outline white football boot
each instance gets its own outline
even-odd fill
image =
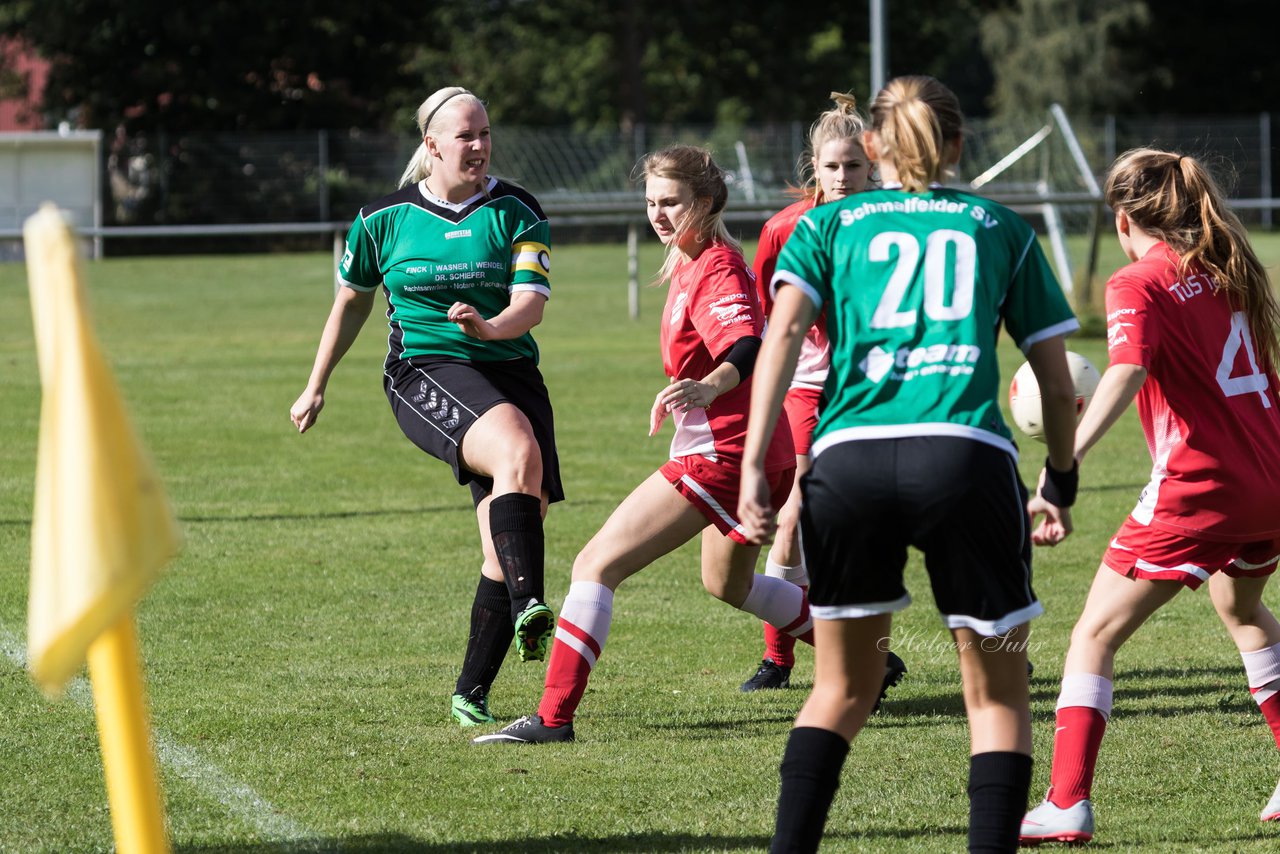
[[[1022,822],[1020,832],[1020,842],[1025,845],[1034,845],[1043,842],[1083,843],[1092,840],[1094,828],[1093,810],[1090,799],[1083,799],[1069,808],[1060,808],[1047,800],[1026,814]]]
[[[1275,791],[1267,804],[1260,814],[1260,818],[1263,822],[1280,820],[1280,783],[1278,783]]]

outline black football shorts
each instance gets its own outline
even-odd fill
[[[923,551],[935,601],[948,628],[968,627],[986,636],[998,636],[1044,611],[1031,588],[1031,543],[1026,505],[1027,493],[1012,457],[1000,448],[972,439],[947,435],[849,441],[824,448],[802,481],[801,537],[811,582],[809,594],[813,616],[822,619],[854,618],[899,611],[911,601],[902,579],[909,545]]]
[[[465,469],[460,462],[459,449],[463,436],[479,417],[498,404],[512,403],[527,417],[541,450],[544,489],[553,503],[564,499],[555,441],[553,414],[548,392],[538,368],[531,359],[523,358],[492,362],[471,361],[439,357],[416,357],[406,360],[389,360],[385,367],[384,388],[400,428],[417,447],[450,465],[458,482],[470,486],[476,503],[492,491],[492,479]]]

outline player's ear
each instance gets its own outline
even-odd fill
[[[429,135],[424,134],[423,139],[424,146],[427,150],[429,155],[434,158],[440,158],[439,149],[434,138]]]
[[[879,138],[877,132],[871,129],[867,129],[863,134],[861,141],[864,152],[869,160],[873,162],[877,162],[881,159],[879,149]]]
[[[1130,221],[1126,213],[1121,209],[1115,209],[1116,228],[1118,233],[1125,236],[1129,236],[1130,232]]]

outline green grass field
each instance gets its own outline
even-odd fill
[[[655,564],[620,589],[610,641],[581,708],[576,745],[477,749],[447,715],[480,558],[468,493],[400,436],[380,388],[385,323],[376,314],[334,378],[320,424],[304,437],[292,431],[287,410],[303,386],[332,294],[331,257],[316,255],[111,260],[88,266],[89,288],[101,338],[182,523],[186,547],[138,611],[171,838],[177,852],[351,851],[692,852],[761,850],[771,835],[781,747],[811,679],[811,656],[801,649],[792,690],[745,696],[736,690],[761,657],[759,624],[702,593],[693,545]],[[1273,740],[1248,693],[1238,657],[1203,594],[1182,594],[1127,645],[1118,662],[1116,703],[1095,786],[1099,848],[1129,851],[1275,851],[1280,831],[1256,820],[1280,769]],[[89,852],[113,848],[94,722],[83,681],[59,704],[43,700],[22,667],[39,394],[24,266],[0,265],[0,587],[0,852]],[[585,246],[558,250],[555,295],[538,335],[554,401],[568,500],[552,509],[547,525],[549,597],[560,604],[574,555],[624,495],[665,459],[668,438],[646,438],[648,407],[663,382],[655,329],[663,292],[644,289],[640,322],[627,319],[623,249]],[[827,828],[825,851],[958,851],[965,845],[967,734],[954,659],[918,561],[908,574],[916,602],[895,624],[895,644],[911,671],[854,745]],[[1136,420],[1130,412],[1088,460],[1072,539],[1036,557],[1036,588],[1048,611],[1034,626],[1035,798],[1047,785],[1054,705],[1067,638],[1107,538],[1135,501],[1150,465]],[[493,708],[505,720],[534,710],[545,668],[512,659],[494,687]],[[1105,366],[1104,342],[1082,339],[1071,346]],[[1024,477],[1033,479],[1043,455],[1032,443],[1021,462]],[[1006,379],[1021,360],[1008,341],[1002,352]],[[1120,263],[1114,239],[1106,238],[1103,270]],[[657,249],[645,245],[641,270],[657,269]],[[1276,263],[1280,241],[1266,240],[1266,261]]]

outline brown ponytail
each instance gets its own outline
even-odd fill
[[[1108,173],[1104,192],[1106,203],[1114,210],[1122,210],[1137,226],[1169,245],[1181,257],[1179,275],[1184,277],[1192,266],[1200,267],[1214,279],[1217,289],[1226,293],[1233,309],[1244,312],[1262,368],[1274,371],[1279,365],[1276,331],[1280,324],[1280,309],[1265,269],[1251,247],[1245,227],[1227,205],[1222,191],[1210,172],[1195,157],[1152,149],[1134,149],[1121,155]]]

